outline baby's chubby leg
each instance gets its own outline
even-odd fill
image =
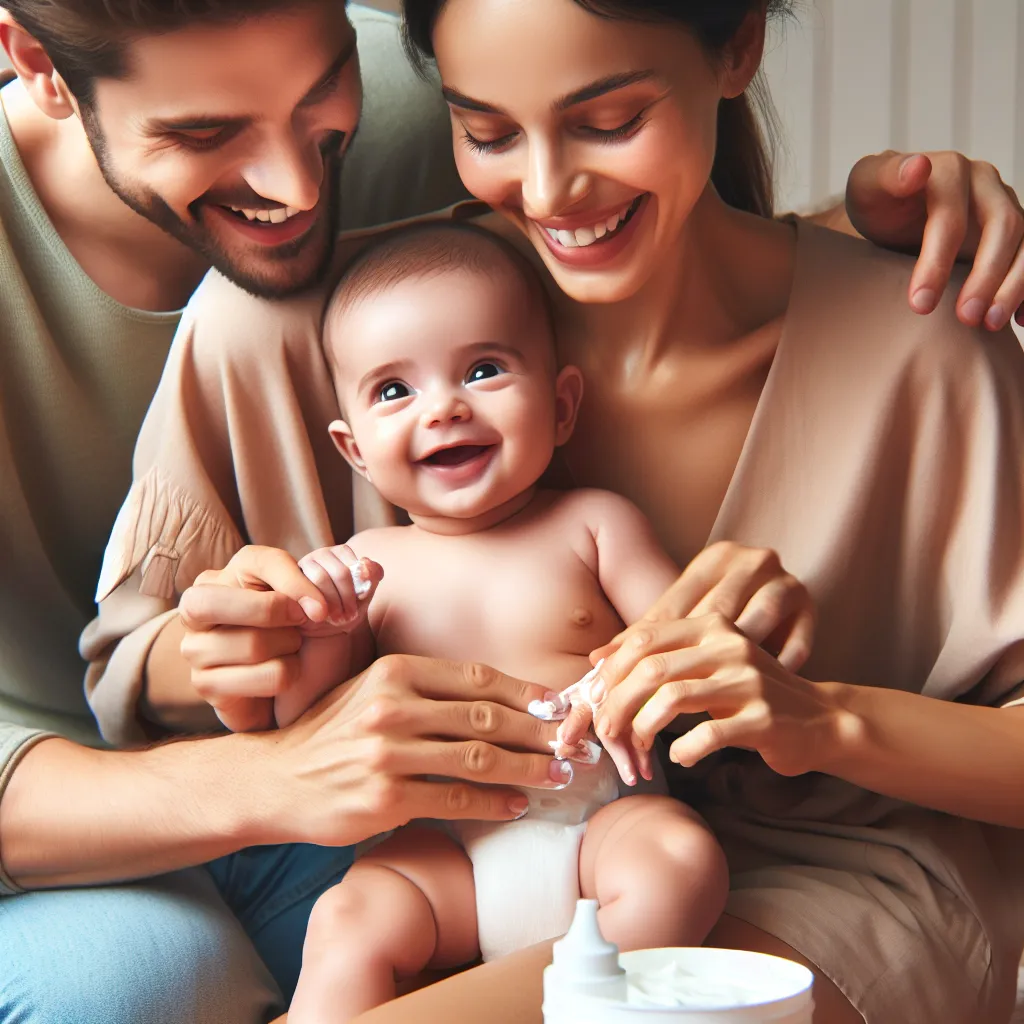
[[[580,879],[582,896],[600,901],[599,921],[604,935],[624,950],[671,946],[700,946],[723,912],[729,888],[728,870],[724,854],[707,825],[692,809],[666,795],[628,795],[602,808],[590,819],[580,852]]]
[[[476,914],[472,867],[463,849],[441,831],[414,826],[403,829],[359,859],[339,884],[323,894],[313,908],[308,927],[299,982],[288,1016],[289,1024],[342,1024],[358,1014],[396,997],[396,981],[415,975],[427,967],[452,967],[474,960],[478,950]]]

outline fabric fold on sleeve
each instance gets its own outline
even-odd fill
[[[54,738],[55,734],[40,730],[0,722],[0,804],[1,804],[9,782],[22,758],[38,743],[49,738]],[[0,861],[0,897],[14,895],[24,891],[7,874]]]

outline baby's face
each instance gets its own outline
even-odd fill
[[[415,516],[466,519],[484,516],[526,492],[546,470],[558,438],[555,355],[550,330],[537,301],[525,286],[467,271],[452,271],[424,278],[410,278],[343,311],[327,314],[327,340],[338,366],[339,397],[352,438],[342,449],[389,501]]]

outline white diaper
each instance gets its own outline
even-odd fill
[[[486,962],[541,941],[561,935],[569,928],[579,895],[579,849],[590,816],[620,795],[619,775],[606,753],[596,765],[575,764],[575,778],[564,791],[525,790],[529,800],[529,813],[521,820],[505,823],[477,822],[453,822],[453,831],[466,850],[473,867],[481,955]]]

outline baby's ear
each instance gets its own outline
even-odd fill
[[[369,476],[366,465],[362,457],[350,427],[345,421],[339,419],[331,422],[328,429],[336,448],[353,469],[368,480]]]
[[[582,399],[584,387],[582,372],[576,366],[566,366],[559,372],[555,385],[555,441],[556,447],[561,446],[568,442],[574,430]]]

